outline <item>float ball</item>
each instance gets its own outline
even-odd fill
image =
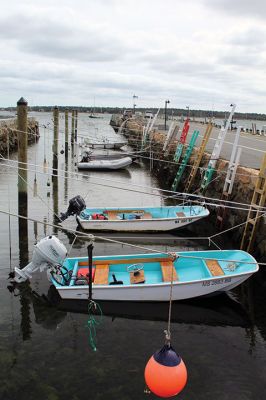
[[[162,349],[158,351],[151,357],[146,365],[144,374],[146,383],[149,389],[156,395],[160,397],[171,397],[177,395],[185,387],[187,380],[187,370],[185,365],[180,356],[176,354],[175,350],[169,345],[165,345]]]

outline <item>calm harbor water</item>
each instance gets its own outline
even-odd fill
[[[28,221],[28,244],[25,237],[18,237],[18,218],[0,213],[0,254],[1,258],[0,281],[0,400],[81,400],[91,398],[99,400],[156,398],[153,394],[145,395],[144,368],[149,358],[164,342],[164,330],[167,326],[168,304],[138,304],[100,303],[104,315],[97,317],[97,351],[93,351],[89,341],[88,318],[86,303],[59,302],[44,273],[36,273],[31,282],[12,293],[7,289],[9,272],[16,266],[24,266],[31,257],[34,243],[49,234],[56,233],[69,250],[71,256],[86,255],[87,241],[78,237],[71,248],[75,234],[41,224]],[[172,345],[182,357],[188,369],[188,384],[178,398],[191,400],[265,399],[264,391],[266,380],[266,275],[261,271],[229,296],[175,303],[172,312]],[[147,167],[141,163],[132,164],[127,170],[110,173],[88,172],[80,176],[75,167],[77,156],[70,155],[68,165],[60,152],[64,147],[64,119],[60,117],[59,160],[59,170],[58,184],[51,178],[52,154],[52,130],[51,113],[32,113],[40,123],[41,139],[28,149],[29,217],[43,222],[54,223],[54,212],[66,211],[69,199],[80,193],[85,199],[87,204],[92,206],[139,205],[161,205],[162,200],[157,189],[152,192],[148,187],[157,187],[158,183]],[[14,162],[0,162],[0,209],[17,215],[17,153],[10,156]],[[207,243],[174,237],[148,236],[132,240],[126,235],[117,235],[122,242],[130,241],[134,244],[162,250],[201,249],[207,248]],[[80,114],[78,125],[79,136],[118,138],[108,124],[110,116],[91,121],[86,114]],[[144,251],[124,245],[95,240],[94,255],[137,253]],[[64,222],[64,228],[76,228],[75,220],[71,218]]]

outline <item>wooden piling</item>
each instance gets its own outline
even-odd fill
[[[75,125],[75,110],[72,110],[72,117],[71,124],[72,122],[71,131],[71,145],[75,144],[74,143],[75,135],[74,131]]]
[[[59,110],[57,106],[56,107],[55,105],[53,117],[54,115],[54,131],[53,152],[53,174],[52,178],[53,196],[53,203],[54,221],[53,219],[54,224],[57,224],[58,206],[58,142],[59,120]],[[53,233],[57,234],[57,228],[55,228]]]
[[[28,103],[22,96],[17,103],[17,120],[18,142],[18,214],[26,218],[28,217],[28,204],[27,181],[27,155],[28,133],[28,120],[27,115]],[[20,268],[23,268],[28,261],[28,223],[27,219],[19,218],[18,222],[19,226],[19,240],[20,262]]]
[[[68,156],[68,110],[65,110],[65,157],[67,160]]]
[[[59,122],[59,110],[57,106],[55,106],[53,111],[54,129],[53,151],[53,175],[58,175],[58,140]]]
[[[75,141],[77,144],[77,132],[78,118],[78,110],[76,110],[75,113]]]
[[[22,97],[17,103],[17,119],[18,141],[18,186],[19,194],[23,194],[27,198],[27,144],[28,136],[27,132],[28,128],[27,113],[27,108],[28,102]]]

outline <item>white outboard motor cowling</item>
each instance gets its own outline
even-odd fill
[[[23,282],[32,277],[33,272],[39,269],[42,271],[51,267],[64,264],[63,262],[67,255],[67,250],[57,237],[51,235],[40,240],[35,246],[31,262],[26,266],[23,269],[15,268],[15,275],[13,280],[18,283]]]

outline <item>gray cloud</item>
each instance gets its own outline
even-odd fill
[[[43,57],[58,58],[77,61],[96,62],[110,61],[121,58],[126,48],[122,41],[111,34],[107,35],[102,25],[94,26],[90,24],[85,28],[72,26],[72,23],[63,23],[52,17],[48,19],[40,16],[29,17],[24,15],[17,14],[12,16],[0,19],[0,38],[16,43],[17,49]]]
[[[261,49],[265,49],[266,35],[266,31],[262,29],[255,28],[251,28],[243,32],[236,34],[231,38],[230,43],[234,45],[241,46],[246,47],[244,48],[249,48],[249,51],[256,51]]]
[[[263,77],[266,57],[264,46],[266,32],[263,24],[258,18],[254,24],[255,13],[249,13],[250,7],[246,2],[236,0],[232,5],[226,0],[206,0],[182,2],[168,0],[166,9],[164,0],[144,1],[139,8],[128,0],[76,0],[75,6],[71,0],[46,1],[41,6],[32,0],[28,0],[23,4],[16,0],[11,4],[3,4],[0,17],[0,68],[1,106],[15,103],[22,94],[33,104],[92,104],[94,95],[101,105],[132,106],[132,94],[138,94],[138,106],[163,106],[165,99],[170,98],[172,107],[183,107],[188,104],[192,107],[210,109],[234,102],[251,107],[257,111],[264,110],[265,86]],[[260,5],[258,13],[262,13],[264,5]],[[164,11],[167,18],[161,18]],[[250,20],[242,18],[251,15]]]
[[[250,18],[254,16],[257,18],[266,19],[266,2],[263,0],[252,0],[254,1],[246,0],[202,0],[203,4],[208,7],[219,10],[227,14],[239,16],[243,15],[242,16]]]

